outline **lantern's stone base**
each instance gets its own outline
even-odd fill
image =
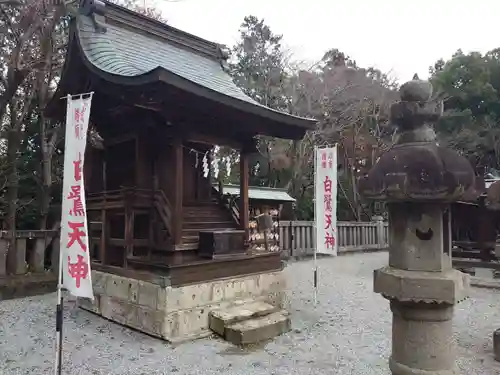
[[[392,374],[399,375],[453,375],[458,374],[455,362],[455,346],[453,339],[452,319],[454,306],[446,304],[412,303],[391,300],[391,309],[393,313],[393,342],[392,355],[389,362]]]
[[[466,298],[471,276],[452,269],[441,272],[410,271],[387,267],[374,271],[374,290],[390,300],[391,308],[393,315],[393,327],[392,331],[393,343],[390,367],[392,374],[399,375],[452,375],[457,374],[453,338],[452,322],[454,305]]]
[[[263,301],[280,308],[287,308],[285,293],[286,284],[283,271],[255,274],[176,287],[166,286],[98,271],[92,271],[95,298],[93,302],[86,299],[79,299],[78,303],[80,307],[118,323],[162,339],[175,343],[208,336],[212,333],[209,328],[209,313],[214,310],[229,307],[236,302],[247,301]]]

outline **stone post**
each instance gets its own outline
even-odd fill
[[[8,253],[9,241],[3,238],[0,238],[0,276],[6,276],[7,274],[7,261]]]
[[[383,218],[382,216],[377,215],[372,217],[372,221],[376,223],[376,232],[377,244],[379,249],[384,249],[387,245],[385,238],[385,234]]]
[[[51,271],[57,275],[58,275],[59,269],[60,246],[60,239],[59,234],[58,236],[54,238],[52,243],[51,262]]]
[[[453,341],[452,322],[454,305],[467,297],[470,277],[452,268],[451,252],[450,203],[457,200],[474,185],[474,172],[468,161],[453,151],[438,145],[432,123],[438,120],[442,113],[442,104],[432,101],[432,87],[429,82],[419,80],[415,78],[400,88],[400,101],[391,106],[391,121],[398,129],[398,137],[393,147],[384,154],[359,184],[360,193],[366,198],[388,202],[389,220],[389,265],[374,272],[374,291],[389,300],[393,315],[392,338],[392,354],[389,361],[391,373],[397,375],[446,375],[457,374]]]

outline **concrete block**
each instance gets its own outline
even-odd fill
[[[265,302],[255,302],[247,303],[236,301],[234,305],[227,309],[221,309],[209,312],[209,328],[221,336],[224,336],[225,327],[227,327],[235,323],[244,321],[253,318],[270,314],[277,311],[277,308]]]
[[[91,278],[92,276],[92,281],[94,294],[105,294],[105,290],[107,281],[109,274],[97,271],[92,271]]]
[[[113,297],[105,296],[101,296],[100,301],[100,308],[102,316],[118,323],[129,326],[135,328],[138,326],[138,309],[136,305],[131,304],[127,301],[118,299]]]
[[[222,300],[222,295],[218,296],[214,296],[214,285],[218,284],[215,282],[211,282],[207,283],[204,283],[188,285],[180,287],[166,287],[166,299],[168,302],[166,308],[166,312],[172,312],[180,310],[193,308],[197,306],[210,304],[216,301]]]
[[[129,290],[131,287],[132,282],[137,282],[136,280],[124,278],[119,276],[109,274],[107,278],[106,285],[106,296],[113,297],[118,299],[127,301],[129,298]]]
[[[263,317],[251,319],[228,326],[225,331],[225,339],[230,342],[236,345],[246,345],[255,343],[273,338],[290,330],[291,328],[291,322],[287,313],[281,312],[277,312]]]
[[[77,301],[78,306],[83,309],[97,314],[101,314],[100,305],[100,295],[96,295],[93,297],[95,297],[93,301],[87,298],[78,298]]]
[[[397,269],[390,267],[385,267],[374,271],[374,291],[387,297],[396,299],[400,301],[407,301],[431,303],[438,303],[455,304],[467,298],[470,285],[470,276],[459,271],[453,269],[442,272],[427,272],[409,271]]]
[[[166,307],[166,312],[172,312],[184,309],[189,309],[205,305],[210,305],[229,300],[235,300],[259,297],[265,294],[281,292],[286,288],[285,278],[283,274],[280,270],[279,272],[265,273],[235,278],[225,279],[204,283],[188,285],[176,288],[170,287],[166,287],[166,299],[168,303]]]
[[[148,307],[152,309],[157,309],[158,292],[159,286],[148,282],[138,281],[138,299],[137,301],[139,305]]]
[[[172,342],[185,341],[178,338],[187,337],[203,337],[213,333],[209,328],[209,313],[214,310],[219,309],[226,309],[231,307],[233,301],[224,301],[210,305],[205,305],[189,309],[180,310],[166,314],[163,333],[165,338]]]
[[[163,333],[164,312],[155,310],[140,306],[137,306],[137,321],[136,319],[137,324],[136,326],[130,325],[134,328],[146,333],[156,336],[162,337]]]
[[[265,296],[265,300],[266,302],[283,310],[290,310],[291,308],[291,302],[289,298],[287,297],[286,293],[283,289],[282,291],[278,291],[270,293]]]
[[[140,281],[136,280],[131,280],[129,287],[128,294],[128,301],[134,304],[137,304],[139,299],[139,287]]]
[[[165,289],[166,288],[158,288],[157,291],[157,304],[156,309],[162,311],[166,311],[167,307],[167,293]]]

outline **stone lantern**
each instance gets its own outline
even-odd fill
[[[474,172],[468,161],[454,151],[438,145],[432,125],[443,114],[442,103],[432,100],[432,86],[429,82],[420,80],[416,77],[400,87],[400,101],[391,106],[391,121],[398,129],[398,137],[393,147],[383,155],[359,184],[360,193],[368,199],[388,202],[389,220],[389,265],[374,272],[374,291],[389,300],[393,316],[392,339],[392,353],[389,363],[392,374],[403,375],[441,375],[456,374],[452,326],[454,306],[468,296],[469,276],[452,268],[450,203],[457,200],[469,189],[474,186]]]

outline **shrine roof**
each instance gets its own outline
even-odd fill
[[[82,16],[78,26],[79,43],[84,54],[88,61],[103,72],[123,77],[140,77],[159,69],[163,69],[207,88],[221,93],[256,105],[260,105],[241,91],[233,82],[230,76],[222,68],[222,60],[217,57],[219,47],[214,43],[205,42],[203,47],[206,51],[201,50],[197,51],[188,48],[175,45],[172,41],[144,33],[140,33],[122,25],[109,23],[106,24],[107,32],[97,32],[94,27],[90,18]]]
[[[76,22],[73,22],[70,48],[77,47],[86,65],[93,73],[110,82],[126,85],[136,85],[162,81],[185,90],[235,108],[241,111],[248,112],[282,123],[306,129],[314,129],[316,120],[294,116],[263,106],[245,94],[234,82],[224,67],[225,58],[221,45],[195,36],[106,1],[104,15],[79,15]],[[96,23],[106,29],[96,28]]]
[[[267,187],[253,186],[249,186],[248,191],[250,200],[265,200],[285,202],[295,202],[296,200],[288,194],[287,189],[271,188]],[[240,187],[236,185],[227,184],[223,186],[223,194],[228,194],[232,196],[238,196],[240,193]],[[218,192],[218,188],[219,189],[217,184],[215,184],[214,187]]]

